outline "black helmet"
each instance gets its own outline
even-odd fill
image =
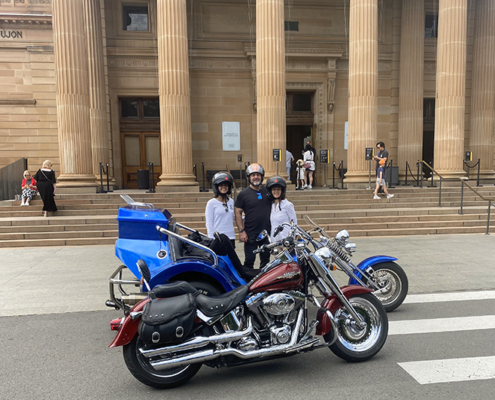
[[[282,192],[280,197],[280,201],[281,200],[285,199],[286,189],[287,185],[285,179],[279,176],[276,176],[269,179],[268,180],[266,184],[267,190],[269,191],[271,199],[274,200],[274,199],[272,195],[272,189],[277,186],[282,188]]]
[[[213,176],[212,181],[213,191],[216,198],[219,194],[218,187],[219,184],[223,183],[227,183],[229,187],[228,192],[225,194],[230,195],[232,191],[233,182],[233,178],[231,174],[227,172],[218,172]]]
[[[249,181],[249,176],[253,173],[260,173],[262,181],[263,181],[265,173],[264,169],[260,164],[256,163],[253,163],[249,165],[246,170],[246,175],[248,178]]]

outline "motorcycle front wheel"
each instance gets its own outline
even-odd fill
[[[185,366],[158,371],[153,368],[146,357],[139,352],[139,347],[144,347],[144,345],[137,334],[132,341],[123,348],[124,359],[127,366],[132,375],[142,383],[155,388],[164,389],[175,387],[184,384],[194,376],[198,372],[202,365],[201,363],[190,364]]]
[[[408,292],[408,279],[403,269],[397,264],[393,262],[387,262],[385,263],[381,263],[371,266],[373,270],[372,277],[373,280],[381,289],[372,293],[380,300],[380,301],[387,312],[391,312],[401,305],[406,297]]]
[[[376,297],[369,293],[353,295],[349,300],[352,306],[361,317],[366,324],[364,328],[359,327],[354,321],[343,306],[333,314],[337,320],[337,331],[332,329],[324,338],[326,342],[332,342],[337,334],[335,342],[329,347],[332,352],[339,357],[347,361],[354,362],[358,362],[368,360],[377,354],[383,346],[388,336],[388,318],[385,309]]]

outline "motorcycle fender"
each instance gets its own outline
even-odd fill
[[[112,348],[126,345],[133,339],[137,332],[140,318],[132,320],[128,314],[123,323],[109,347]],[[149,298],[143,300],[134,306],[131,310],[131,312],[138,312],[142,311],[145,305],[149,302]]]
[[[360,262],[357,266],[354,272],[359,279],[361,279],[363,275],[359,272],[367,269],[372,266],[381,263],[398,261],[396,260],[398,259],[393,257],[382,255],[375,256],[369,257]],[[353,278],[350,278],[348,284],[351,285],[356,285],[360,284]]]
[[[326,335],[332,329],[332,325],[329,317],[326,313],[327,310],[330,310],[333,315],[338,308],[342,307],[342,303],[334,293],[330,296],[325,298],[322,303],[320,309],[318,310],[317,317],[318,324],[316,330],[316,335]],[[351,285],[347,286],[344,286],[340,288],[345,297],[348,299],[352,296],[357,294],[368,293],[372,293],[372,290],[366,287],[355,285]]]

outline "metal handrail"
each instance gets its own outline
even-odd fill
[[[461,183],[462,183],[461,188],[461,202],[460,215],[463,215],[463,191],[464,185],[465,185],[478,196],[483,200],[488,202],[487,219],[487,229],[485,235],[489,235],[490,213],[492,204],[495,200],[495,197],[488,197],[484,196],[468,184],[467,181],[470,180],[466,177],[460,177]]]
[[[421,163],[427,166],[432,172],[433,173],[437,174],[440,179],[439,180],[439,207],[441,207],[441,195],[442,185],[442,181],[444,178],[432,167],[426,162],[423,160],[418,160],[418,163]],[[421,178],[421,188],[422,186],[422,176]],[[433,174],[432,176],[432,183],[433,181]]]
[[[166,229],[158,225],[157,224],[156,229],[160,232],[169,235],[189,244],[193,246],[201,249],[211,254],[214,260],[214,265],[218,267],[218,257],[216,253],[212,250],[209,248],[191,240],[183,237],[180,235]]]

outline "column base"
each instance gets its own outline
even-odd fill
[[[96,194],[97,192],[97,188],[96,186],[92,187],[61,187],[57,182],[57,187],[56,194]]]
[[[184,184],[180,185],[179,184],[171,185],[157,185],[155,189],[156,193],[169,193],[173,192],[178,193],[187,192],[189,193],[194,192],[199,193],[199,186],[197,182],[195,182],[195,185],[188,185]]]
[[[352,171],[345,174],[344,180],[344,184],[346,188],[351,189],[357,189],[370,188],[368,187],[374,188],[376,180],[376,171],[372,169],[371,173],[368,171]]]
[[[57,179],[57,190],[64,188],[70,189],[81,188],[86,188],[89,190],[86,192],[96,192],[96,188],[98,185],[95,181],[94,175],[90,174],[61,174]]]

